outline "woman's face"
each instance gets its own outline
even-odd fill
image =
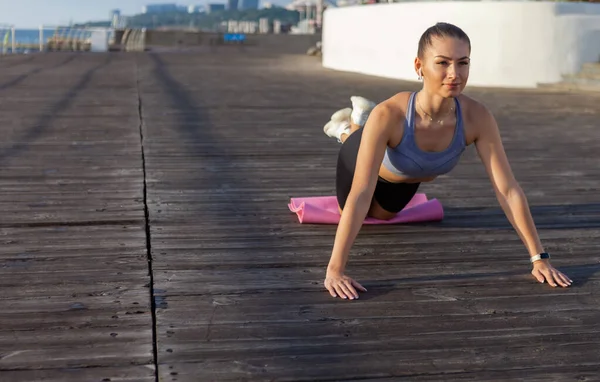
[[[462,92],[466,85],[468,79],[470,62],[469,55],[470,53],[469,44],[462,40],[451,37],[444,38],[434,38],[431,45],[427,48],[422,59],[416,58],[417,73],[421,69],[425,88],[445,98],[456,97]]]

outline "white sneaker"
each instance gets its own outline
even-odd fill
[[[345,134],[349,134],[350,130],[350,117],[352,112],[352,108],[345,108],[337,111],[332,115],[330,121],[325,125],[323,129],[325,134],[330,137],[335,138],[341,143],[341,135],[345,133]]]
[[[331,117],[331,121],[337,122],[346,121],[350,121],[351,114],[352,112],[352,108],[347,108],[341,109],[335,112]]]
[[[341,143],[341,135],[350,133],[350,120],[336,121],[331,120],[324,126],[323,130],[326,135],[330,137],[335,138]]]
[[[363,97],[357,96],[350,97],[353,106],[351,114],[351,118],[352,122],[361,127],[364,126],[367,120],[370,113],[376,105],[376,103],[367,99]]]

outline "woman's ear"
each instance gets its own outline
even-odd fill
[[[422,64],[419,58],[417,58],[419,57],[415,58],[415,69],[417,73],[419,81],[420,80],[423,78],[422,68]]]

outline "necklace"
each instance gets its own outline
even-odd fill
[[[421,110],[430,120],[430,122],[434,122],[434,118],[428,113],[424,110],[417,98],[416,101],[418,106]],[[442,126],[444,123],[443,118],[441,118],[435,121]],[[454,107],[450,107],[448,113],[454,111]],[[445,118],[445,114],[441,116]]]

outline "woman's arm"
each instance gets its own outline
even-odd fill
[[[480,158],[485,167],[493,186],[498,200],[508,219],[525,245],[531,257],[544,252],[544,249],[539,238],[529,207],[525,194],[515,178],[505,153],[496,121],[492,114],[481,105],[481,110],[476,110],[477,126],[478,131],[475,143]],[[532,273],[540,283],[546,281],[553,286],[560,285],[564,287],[569,286],[572,281],[565,275],[553,268],[547,259],[534,261]]]
[[[368,212],[378,177],[379,171],[390,135],[391,120],[390,116],[391,112],[385,105],[381,104],[374,108],[365,124],[358,153],[352,186],[342,213],[338,226],[331,256],[327,269],[325,285],[333,297],[338,296],[351,299],[359,298],[355,288],[367,291],[361,285],[344,274],[350,250]]]

